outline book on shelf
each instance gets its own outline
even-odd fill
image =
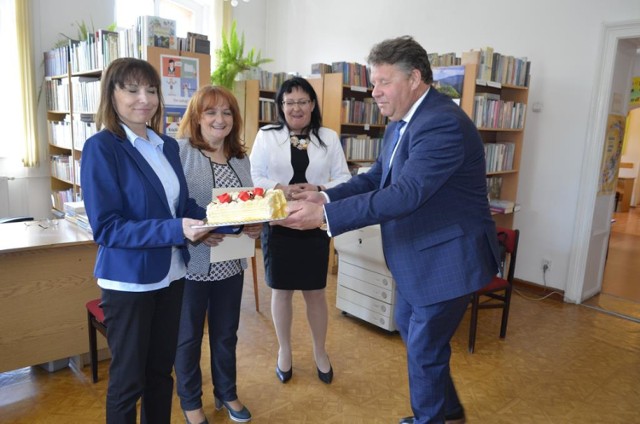
[[[498,214],[508,214],[516,212],[520,210],[520,205],[511,200],[497,199],[489,199],[490,212]]]
[[[207,54],[211,54],[211,45],[207,35],[191,32],[187,32],[186,42],[186,46],[181,46],[181,50],[198,53]]]
[[[315,63],[311,65],[311,74],[318,74],[323,75],[327,73],[332,73],[332,66],[328,64],[324,63]]]
[[[432,68],[433,74],[434,87],[440,92],[450,97],[459,105],[463,90],[463,87],[465,70],[464,66],[460,65],[454,66],[437,66]]]
[[[140,38],[143,42],[143,46],[152,46],[173,49],[177,49],[176,26],[176,21],[171,19],[164,18],[156,16],[140,16],[138,19],[138,25],[140,33]]]

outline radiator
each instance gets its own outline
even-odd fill
[[[9,216],[10,205],[9,192],[9,180],[13,180],[13,177],[8,177],[0,176],[0,218],[3,217]]]

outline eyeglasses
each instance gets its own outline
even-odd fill
[[[301,108],[303,108],[312,103],[312,100],[308,99],[304,100],[300,100],[296,101],[289,100],[281,102],[283,106],[287,108],[293,108],[297,105]]]

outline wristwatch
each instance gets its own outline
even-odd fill
[[[321,226],[319,228],[324,231],[327,231],[328,229],[327,221],[326,219],[326,215],[324,211],[323,210],[322,222]]]

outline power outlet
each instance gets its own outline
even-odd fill
[[[541,266],[543,273],[545,273],[550,270],[551,264],[551,260],[547,258],[543,258],[541,262]]]

